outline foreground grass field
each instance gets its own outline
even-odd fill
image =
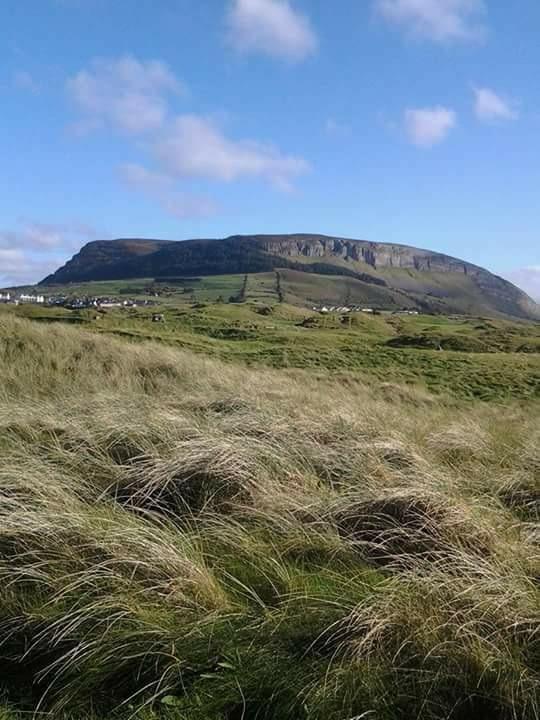
[[[31,323],[3,313],[0,317],[0,677],[3,720],[18,720],[31,716],[81,720],[135,717],[156,720],[343,720],[353,718],[443,720],[536,720],[540,715],[540,565],[538,532],[540,489],[540,410],[537,402],[465,403],[389,382],[364,384],[359,375],[332,376],[295,369],[246,368],[161,344],[133,343],[59,324]]]

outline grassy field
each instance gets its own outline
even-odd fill
[[[462,401],[449,380],[437,397],[419,386],[418,359],[411,361],[415,385],[402,384],[394,371],[347,369],[340,359],[338,372],[329,372],[332,353],[340,358],[356,332],[367,348],[401,336],[435,333],[476,337],[482,331],[469,323],[431,318],[358,318],[359,327],[344,330],[338,318],[314,318],[325,326],[309,328],[314,316],[282,304],[261,316],[252,307],[219,305],[180,309],[158,330],[144,319],[91,321],[83,318],[84,328],[0,315],[0,613],[0,719],[35,717],[77,720],[260,720],[344,720],[354,718],[440,720],[537,720],[540,716],[540,610],[538,534],[540,489],[540,411],[533,382],[534,355],[520,352],[481,353],[394,348],[376,351],[432,358],[429,372],[456,372],[452,358],[470,358],[469,374],[489,357],[508,359],[491,370],[531,382],[531,390],[499,402]],[[227,328],[247,330],[284,339],[290,353],[295,332],[305,359],[318,348],[327,365],[271,368],[270,340],[213,336]],[[487,324],[483,331],[516,344],[534,330]],[[236,359],[246,360],[253,350],[249,342],[258,343],[256,367],[219,359],[237,346]],[[137,335],[139,342],[127,342],[111,334]],[[447,357],[449,370],[433,365]],[[142,341],[154,332],[160,343]]]
[[[151,278],[111,281],[101,281],[78,283],[72,283],[68,285],[40,286],[39,291],[47,295],[115,297],[123,298],[130,297],[136,299],[153,299],[154,291],[159,293],[161,304],[184,304],[194,301],[214,301],[221,296],[225,299],[240,292],[244,279],[244,275],[223,275],[202,277],[176,278],[157,280]],[[30,292],[35,291],[35,287],[31,286],[22,289]]]
[[[159,305],[98,313],[94,311],[74,312],[52,308],[0,306],[0,311],[42,321],[56,321],[82,324],[94,332],[113,334],[133,342],[152,340],[231,362],[254,366],[307,369],[313,374],[338,373],[376,383],[389,381],[420,387],[429,391],[458,398],[503,401],[540,397],[540,324],[490,319],[423,315],[416,316],[349,314],[321,314],[285,302],[279,303],[273,295],[275,275],[205,277],[188,287],[179,283],[154,299]],[[156,310],[164,313],[166,323],[151,323],[151,317]],[[126,287],[107,283],[108,294],[125,292]],[[245,302],[216,302],[231,297],[238,298],[244,288]],[[144,280],[139,289],[149,285]]]

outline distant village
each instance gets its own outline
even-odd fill
[[[344,313],[361,312],[367,314],[381,314],[382,311],[374,308],[361,306],[330,306],[323,305],[321,306],[313,306],[312,310],[322,314],[333,313]],[[392,314],[407,315],[418,315],[420,311],[409,309],[400,309],[398,310],[394,310]]]
[[[147,307],[157,305],[156,301],[150,300],[143,300],[127,299],[121,300],[117,298],[83,296],[83,297],[60,295],[47,296],[39,294],[29,294],[6,291],[0,293],[0,303],[17,305],[28,304],[62,307],[72,310],[119,308],[135,308],[139,306]]]

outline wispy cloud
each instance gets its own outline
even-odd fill
[[[183,115],[176,118],[167,132],[158,139],[154,146],[154,153],[161,167],[170,175],[180,178],[202,178],[210,180],[229,182],[245,178],[256,178],[268,181],[280,189],[290,189],[292,180],[308,170],[308,164],[300,157],[284,154],[274,147],[252,140],[238,140],[227,137],[220,128],[207,118],[196,115]]]
[[[180,219],[184,219],[188,217],[206,217],[214,215],[218,210],[217,204],[210,198],[200,195],[180,191],[176,189],[173,178],[163,173],[150,170],[140,165],[132,163],[120,167],[120,175],[124,184],[131,188],[140,192],[154,201],[168,214]]]
[[[451,130],[455,127],[457,120],[457,116],[454,110],[440,106],[429,108],[406,109],[405,113],[405,130],[411,142],[418,146],[428,148],[445,140]]]
[[[483,23],[483,17],[486,9],[483,0],[374,0],[375,12],[386,21],[402,29],[412,36],[433,41],[439,43],[477,41],[485,37],[486,29]]]
[[[290,0],[231,0],[227,15],[228,38],[231,44],[241,52],[259,53],[295,61],[302,60],[317,50],[318,39],[309,19],[292,7]]]
[[[162,127],[167,116],[168,107],[167,96],[184,92],[184,86],[165,63],[158,60],[140,61],[131,56],[125,56],[118,59],[95,59],[88,69],[84,69],[68,80],[67,85],[68,93],[80,115],[80,119],[76,126],[77,130],[83,132],[106,126],[133,135],[154,131]]]
[[[52,224],[23,219],[15,229],[0,230],[0,286],[16,285],[36,282],[54,269],[83,244],[97,237],[96,229],[81,223]]]
[[[12,77],[13,85],[19,89],[34,94],[38,94],[41,89],[39,84],[28,71],[22,70],[18,70],[13,73]]]
[[[68,92],[82,114],[81,123],[85,128],[109,127],[129,136],[136,136],[143,132],[146,141],[143,147],[149,150],[158,166],[157,173],[136,164],[128,165],[129,184],[149,187],[150,183],[161,183],[193,178],[227,182],[248,178],[262,179],[281,189],[289,190],[294,179],[309,169],[308,163],[301,157],[284,153],[270,144],[251,139],[235,139],[228,137],[216,123],[206,117],[194,114],[173,115],[166,100],[169,94],[181,92],[183,86],[164,62],[156,60],[145,62],[132,57],[124,57],[119,59],[94,60],[89,69],[84,69],[68,81]]]
[[[58,268],[65,258],[57,258],[56,260],[50,257],[43,259],[34,256],[27,252],[15,250],[6,250],[0,248],[0,288],[4,287],[9,287],[21,285],[32,284],[40,280]]]
[[[506,98],[498,94],[494,90],[484,87],[482,88],[473,88],[474,96],[474,110],[477,118],[483,121],[511,120],[515,120],[520,116],[513,102]]]
[[[540,303],[540,265],[537,265],[509,271],[503,274],[503,276],[525,291],[533,299]]]
[[[149,170],[143,166],[135,163],[128,163],[120,167],[120,175],[123,181],[129,186],[149,192],[162,192],[170,189],[173,182],[172,178],[168,175],[155,171]]]
[[[44,251],[61,247],[77,247],[83,241],[95,238],[96,232],[93,227],[80,223],[72,223],[54,224],[22,219],[15,230],[0,230],[0,248],[7,249],[15,249],[19,250],[23,248]]]
[[[145,62],[132,57],[123,57],[118,59],[96,60],[68,81],[68,92],[80,114],[79,130],[106,129],[136,140],[132,150],[147,156],[141,161],[124,163],[120,170],[120,178],[126,186],[143,193],[168,213],[180,218],[206,216],[217,212],[218,204],[205,195],[194,194],[189,187],[192,182],[205,181],[224,183],[251,179],[265,182],[283,191],[290,191],[296,178],[309,170],[309,164],[299,156],[285,153],[270,143],[252,139],[236,138],[227,133],[213,120],[198,114],[174,114],[169,104],[171,96],[182,92],[183,85],[164,62],[155,60]]]

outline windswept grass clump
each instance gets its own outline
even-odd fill
[[[391,384],[365,386],[347,377],[331,379],[299,371],[252,370],[153,345],[134,345],[60,326],[37,326],[3,316],[0,325],[0,720],[17,720],[29,716],[94,720],[135,717],[145,720],[341,720],[355,718],[443,720],[537,720],[540,716],[540,565],[538,533],[540,451],[538,406],[460,406]]]

